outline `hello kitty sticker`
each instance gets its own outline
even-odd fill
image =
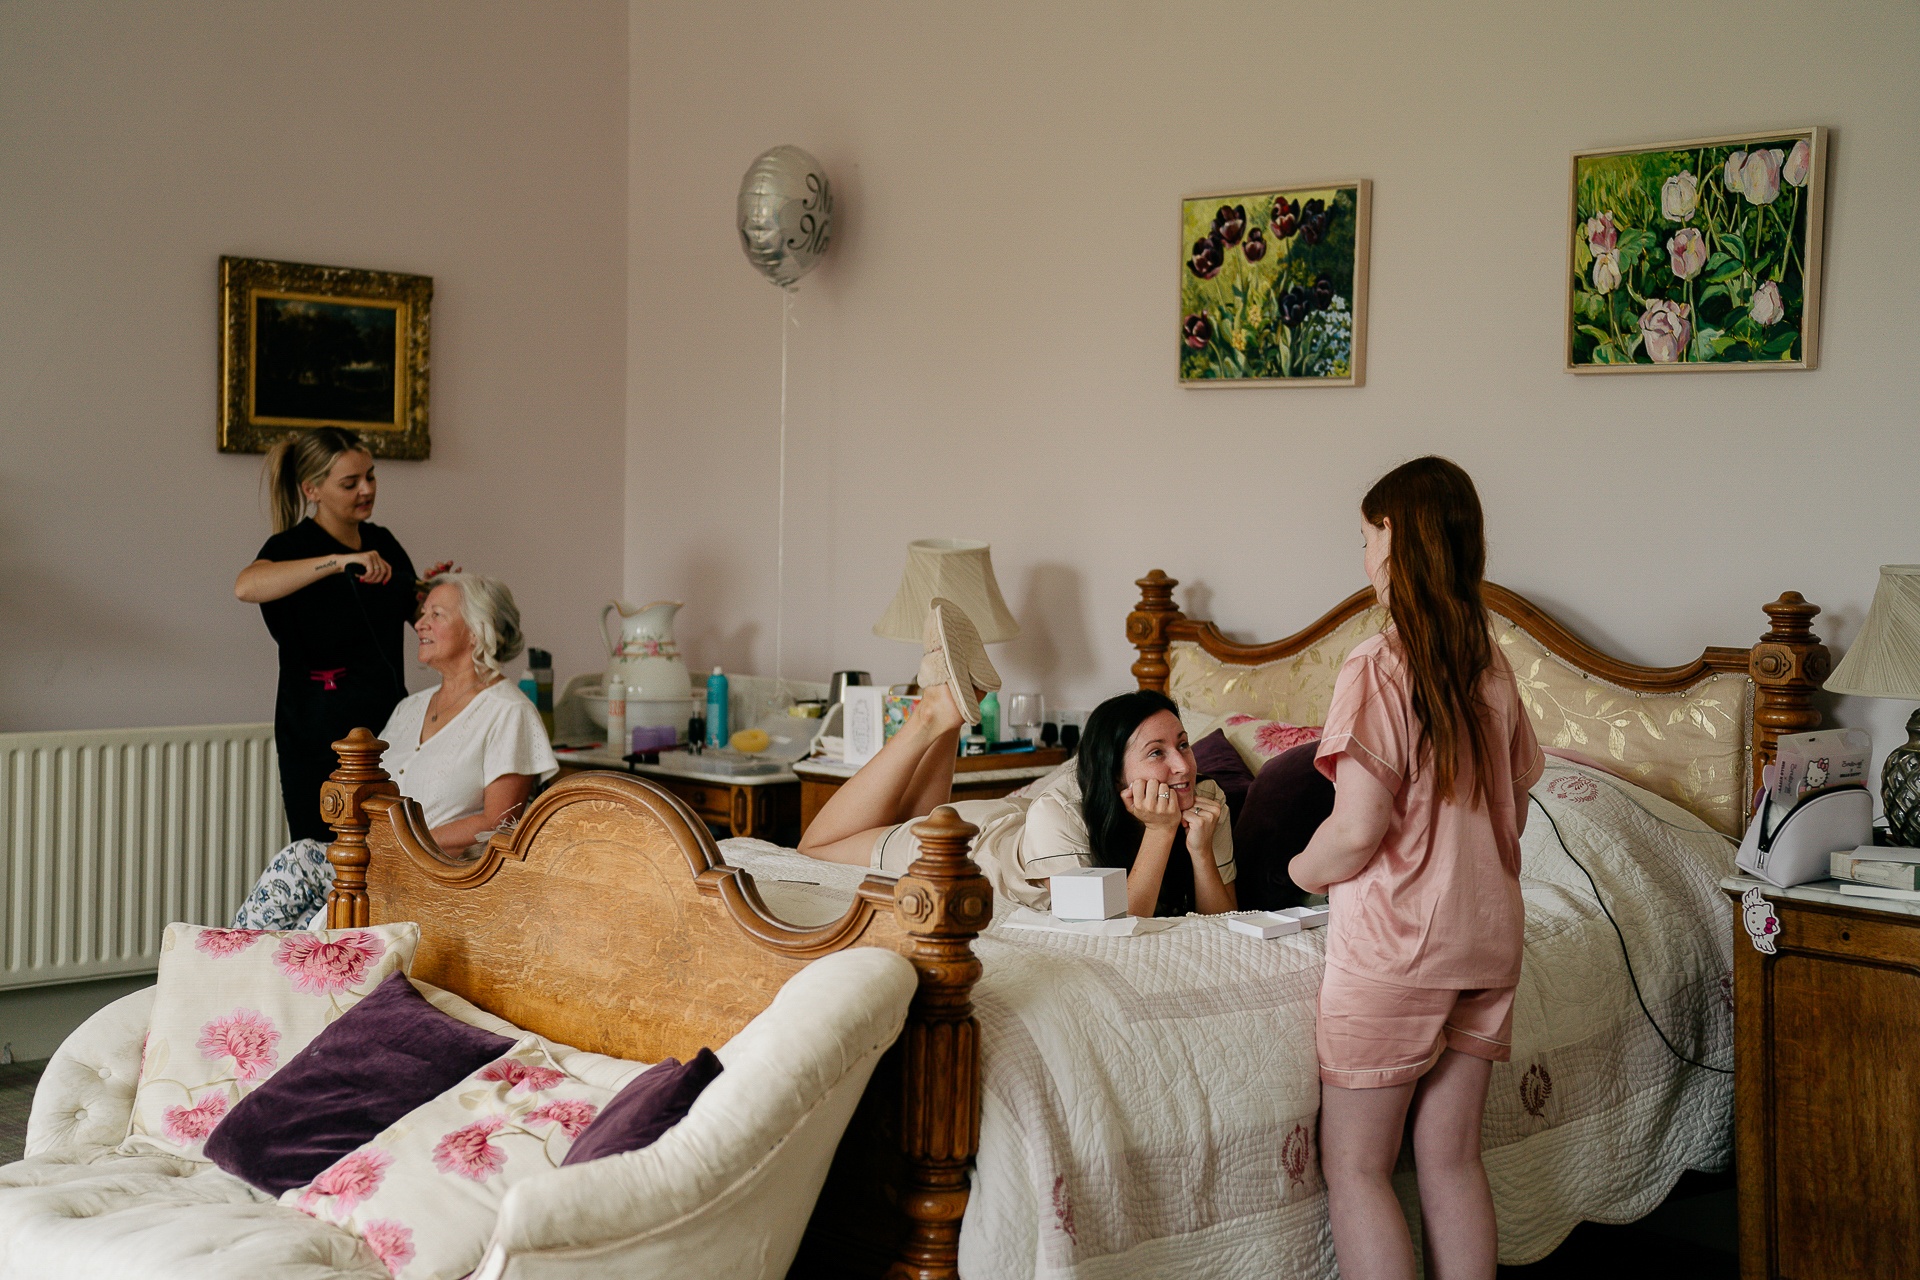
[[[1776,950],[1775,937],[1780,932],[1780,921],[1758,887],[1751,887],[1742,895],[1743,919],[1744,926],[1755,948],[1766,954],[1774,954]]]

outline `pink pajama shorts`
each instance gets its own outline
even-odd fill
[[[1446,1047],[1494,1062],[1510,1060],[1514,987],[1472,990],[1407,988],[1372,976],[1353,973],[1329,965],[1324,971],[1315,1036],[1321,1082],[1347,1088],[1380,1088],[1410,1083],[1430,1070]]]

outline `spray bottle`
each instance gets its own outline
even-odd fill
[[[729,740],[728,682],[722,668],[716,665],[708,679],[706,689],[706,745],[716,749],[725,747]]]

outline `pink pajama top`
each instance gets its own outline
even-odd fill
[[[1315,763],[1332,780],[1341,757],[1349,758],[1381,782],[1394,797],[1393,815],[1377,852],[1355,876],[1331,886],[1327,964],[1409,987],[1466,990],[1513,986],[1520,974],[1523,912],[1519,881],[1519,831],[1528,789],[1540,777],[1545,763],[1509,665],[1497,648],[1480,688],[1480,713],[1500,776],[1487,779],[1481,804],[1469,808],[1475,765],[1469,738],[1462,732],[1454,797],[1438,797],[1430,760],[1414,768],[1419,729],[1397,633],[1390,630],[1355,647],[1339,672]]]

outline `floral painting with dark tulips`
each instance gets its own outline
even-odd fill
[[[1183,381],[1266,379],[1341,381],[1354,379],[1359,362],[1355,353],[1356,276],[1364,283],[1364,268],[1355,269],[1366,238],[1361,185],[1192,198],[1183,202],[1184,260],[1180,298],[1180,376]]]
[[[1575,157],[1569,363],[1575,367],[1807,362],[1819,264],[1809,260],[1809,244],[1817,251],[1818,199],[1819,131],[1798,134]]]

